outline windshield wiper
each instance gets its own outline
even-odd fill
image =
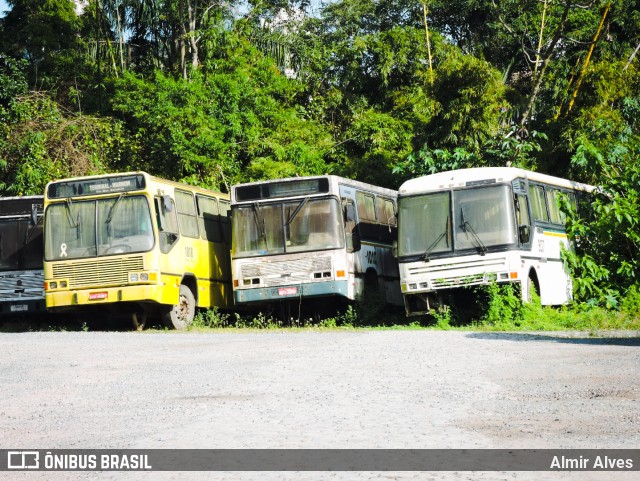
[[[264,219],[261,218],[259,210],[259,203],[255,202],[252,206],[257,227],[260,238],[264,238],[266,241],[266,229],[264,223]]]
[[[111,223],[113,219],[113,217],[120,202],[123,198],[125,193],[121,193],[109,210],[105,223],[107,227],[107,233],[108,239],[112,238],[112,228]]]
[[[284,227],[286,227],[290,225],[309,199],[310,198],[306,197],[300,203],[289,217]]]
[[[66,201],[67,216],[71,227],[76,229],[76,239],[81,239],[80,224],[80,213],[78,212],[74,221],[73,217],[72,202],[70,198],[67,198]]]
[[[124,198],[124,193],[121,193],[110,209],[108,213],[107,218],[105,222],[108,226],[110,224],[116,211],[117,207],[122,199]]]
[[[461,223],[460,227],[467,236],[467,238],[471,238],[471,240],[475,247],[478,249],[481,256],[485,255],[487,251],[486,247],[476,232],[473,227],[469,222],[465,220],[464,210],[461,206]]]
[[[446,244],[449,248],[449,228],[450,218],[448,214],[446,221],[445,230],[436,238],[434,242],[432,242],[421,257],[425,262],[429,262],[430,258],[429,256],[433,250],[446,235],[447,237],[447,242]]]

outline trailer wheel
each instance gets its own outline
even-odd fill
[[[194,295],[190,288],[184,284],[181,284],[179,290],[179,302],[164,313],[163,320],[168,327],[179,330],[185,329],[191,325],[195,316],[196,304]]]

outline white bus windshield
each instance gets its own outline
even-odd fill
[[[307,198],[266,204],[255,203],[234,207],[232,221],[233,257],[244,257],[323,250],[344,247],[344,232],[338,202],[336,198],[314,199]]]
[[[480,253],[484,253],[488,247],[513,244],[517,242],[517,232],[515,221],[513,198],[510,187],[505,184],[440,192],[401,198],[399,202],[399,227],[398,256],[422,256],[427,261],[430,255],[456,251],[475,250]]]
[[[45,260],[56,260],[91,257],[126,253],[143,252],[150,250],[154,244],[151,216],[147,199],[142,196],[121,196],[95,200],[73,201],[69,199],[64,203],[51,204],[45,214]]]

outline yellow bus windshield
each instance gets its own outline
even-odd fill
[[[45,260],[75,259],[109,255],[150,251],[155,243],[149,206],[146,197],[140,195],[128,196],[122,195],[92,200],[74,201],[68,200],[63,203],[50,204],[45,214]]]

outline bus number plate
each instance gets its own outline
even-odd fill
[[[107,299],[108,295],[108,293],[106,292],[92,292],[94,293],[89,293],[89,300],[100,300]]]
[[[23,312],[28,311],[28,305],[24,304],[19,304],[15,305],[11,305],[10,308],[10,312]]]
[[[278,295],[281,296],[286,296],[297,295],[298,291],[298,287],[285,287],[281,288],[278,288]]]

